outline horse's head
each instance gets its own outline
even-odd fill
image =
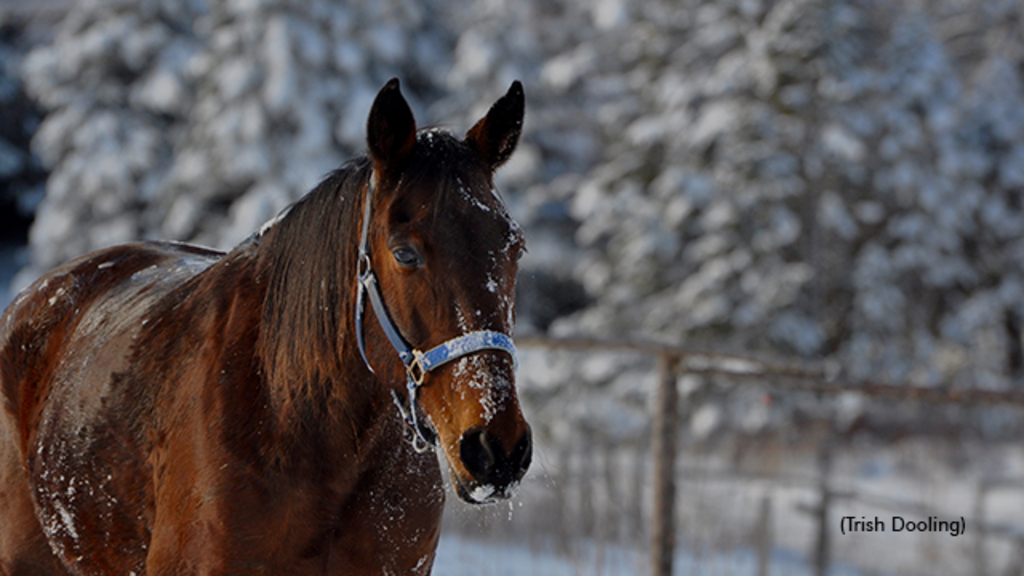
[[[515,388],[514,351],[510,349],[515,316],[515,284],[519,258],[525,249],[523,234],[494,187],[492,173],[511,156],[520,135],[524,106],[522,86],[517,82],[461,140],[443,131],[417,131],[413,115],[399,89],[398,80],[392,80],[378,94],[368,119],[368,143],[373,169],[365,246],[371,263],[363,263],[362,274],[371,266],[381,299],[361,319],[366,342],[366,360],[382,380],[393,386],[397,403],[416,417],[410,419],[423,441],[436,441],[446,456],[457,493],[467,502],[478,503],[509,497],[529,466],[532,453],[530,429],[521,412]],[[484,339],[491,343],[432,369],[403,363],[386,336],[386,323],[390,321],[413,354],[408,359],[441,346],[443,355]],[[374,323],[372,315],[380,316],[379,303],[391,320]],[[414,379],[421,383],[410,393],[406,384]]]

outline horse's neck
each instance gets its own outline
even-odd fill
[[[249,294],[239,294],[252,309],[263,310],[263,314],[252,318],[260,324],[252,331],[260,334],[255,349],[261,392],[268,400],[267,424],[273,427],[273,433],[267,435],[268,446],[262,448],[282,459],[294,461],[304,468],[310,460],[329,459],[352,462],[351,458],[371,449],[380,436],[380,430],[388,427],[392,400],[365,367],[354,345],[340,347],[334,362],[323,362],[321,357],[308,351],[315,345],[311,342],[298,342],[271,333],[277,327],[263,325],[272,320],[264,308],[271,291],[283,287],[273,281],[271,269],[260,265],[259,246],[254,246],[250,253],[238,256],[254,277],[248,288],[239,283],[240,290],[250,290]],[[288,366],[301,364],[302,370],[280,370],[282,357],[289,362]],[[311,335],[318,333],[313,325],[299,331]],[[319,322],[320,318],[309,314],[306,321]],[[311,367],[307,363],[318,363],[323,365]],[[327,460],[319,463],[329,467]]]

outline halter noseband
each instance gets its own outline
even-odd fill
[[[408,409],[404,406],[395,391],[391,390],[394,401],[404,420],[413,429],[413,446],[419,453],[436,446],[436,432],[426,427],[418,418],[417,402],[418,392],[428,373],[449,362],[483,350],[503,350],[511,355],[515,368],[518,364],[515,347],[511,338],[503,333],[489,330],[468,332],[445,342],[425,352],[412,348],[403,337],[391,318],[383,299],[379,284],[372,268],[368,242],[370,220],[375,189],[374,175],[371,171],[365,197],[358,257],[358,278],[356,312],[355,316],[357,343],[362,359],[370,371],[374,372],[366,355],[363,325],[366,298],[368,297],[378,322],[406,369],[406,387],[408,395]]]

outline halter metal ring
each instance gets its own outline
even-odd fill
[[[427,371],[424,367],[422,361],[423,354],[417,350],[413,350],[413,359],[406,367],[408,376],[411,382],[415,383],[416,386],[421,386],[425,379]]]
[[[362,279],[372,271],[372,267],[369,253],[365,251],[360,251],[357,264],[357,278]]]

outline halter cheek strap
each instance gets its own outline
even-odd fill
[[[370,371],[374,372],[366,354],[363,327],[366,299],[368,298],[378,323],[406,369],[406,386],[408,397],[408,409],[392,389],[392,396],[403,418],[413,431],[413,446],[419,453],[436,446],[437,434],[418,419],[418,390],[423,384],[428,373],[451,361],[485,350],[497,350],[507,352],[513,360],[514,368],[519,367],[513,340],[504,333],[492,331],[473,331],[451,339],[425,352],[412,348],[406,341],[391,318],[384,301],[377,278],[372,269],[368,245],[369,226],[375,187],[373,174],[371,174],[365,198],[359,251],[357,296],[355,320],[358,349],[365,364]]]

